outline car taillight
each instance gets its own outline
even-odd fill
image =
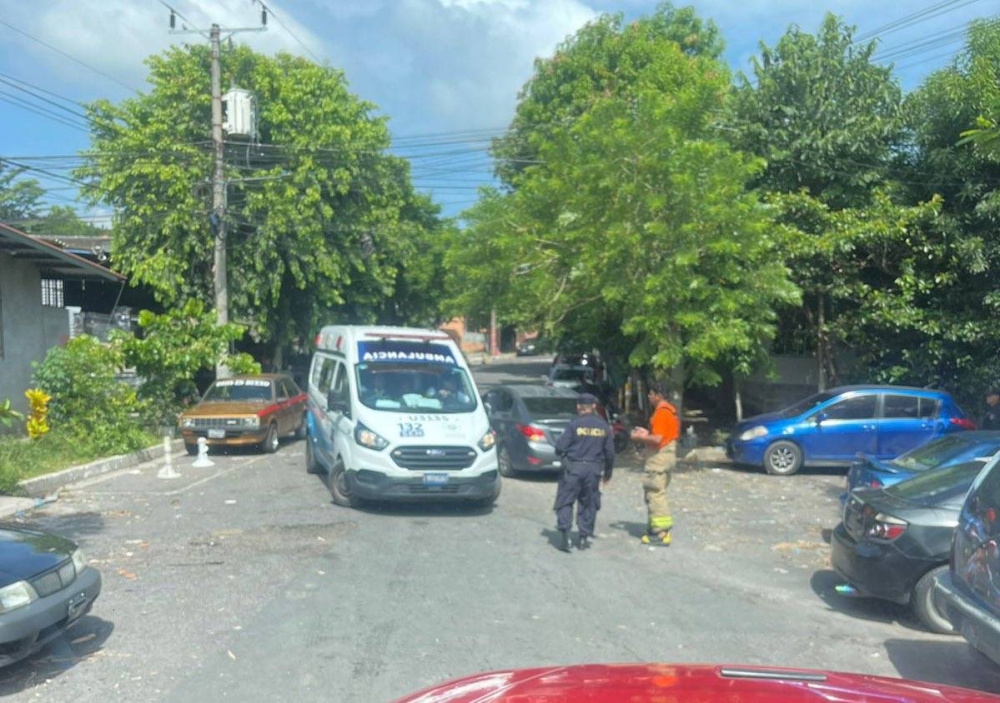
[[[516,428],[530,441],[545,441],[545,436],[544,431],[540,428],[529,425],[516,424]]]
[[[875,517],[873,523],[868,527],[867,534],[871,538],[880,540],[889,541],[894,540],[904,533],[908,526],[908,523],[900,519],[879,512]]]
[[[874,488],[879,488],[883,486],[883,484],[878,478],[873,478],[869,481],[868,486]]]
[[[949,421],[951,425],[956,426],[964,430],[976,430],[977,428],[976,423],[967,418],[962,418],[952,417]]]

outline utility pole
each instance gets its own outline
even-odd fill
[[[262,5],[261,26],[254,28],[223,29],[217,24],[212,24],[207,34],[210,44],[211,104],[211,134],[213,149],[212,192],[212,211],[209,217],[210,229],[213,235],[213,281],[217,326],[228,324],[228,313],[227,238],[226,223],[227,187],[224,165],[224,144],[220,57],[221,49],[221,36],[224,31],[229,36],[241,32],[267,30],[267,7]],[[171,33],[196,33],[206,37],[205,30],[192,30],[182,25],[183,30],[175,30],[177,16],[184,18],[165,2],[160,0],[170,11],[170,23]],[[216,365],[216,378],[224,378],[230,375],[228,368],[222,363]]]
[[[213,276],[217,326],[228,325],[228,295],[226,233],[226,187],[224,169],[224,144],[222,118],[221,72],[220,61],[220,37],[221,31],[219,25],[213,24],[210,30],[211,56],[211,125],[213,147],[212,202],[214,254]],[[217,377],[228,377],[228,369],[222,366],[217,366]]]

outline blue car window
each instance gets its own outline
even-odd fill
[[[964,496],[984,466],[981,462],[974,461],[945,467],[939,470],[922,473],[913,478],[902,481],[884,489],[887,494],[905,500],[926,504],[943,501],[947,498],[954,498]]]
[[[875,417],[876,403],[876,395],[864,395],[847,398],[835,403],[824,410],[827,420],[856,420],[871,419]]]
[[[997,442],[973,443],[962,437],[960,432],[939,438],[903,454],[886,463],[911,471],[920,471],[939,466],[973,449],[977,452],[995,453]]]
[[[920,398],[916,396],[886,394],[884,397],[882,418],[904,418],[917,419],[920,415]]]
[[[919,418],[924,419],[932,419],[938,416],[940,404],[940,400],[932,398],[920,398],[920,405],[918,415]]]

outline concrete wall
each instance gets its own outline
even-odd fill
[[[69,315],[65,309],[41,306],[41,277],[36,267],[0,253],[0,330],[3,338],[3,353],[0,357],[0,400],[9,398],[14,408],[22,412],[28,408],[24,393],[30,386],[33,371],[32,363],[43,360],[49,348],[65,342],[69,335]]]

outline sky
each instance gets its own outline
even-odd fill
[[[551,56],[558,45],[589,21],[605,13],[622,13],[628,21],[652,13],[658,3],[653,0],[264,0],[271,11],[267,31],[236,33],[233,39],[267,55],[284,50],[344,70],[352,91],[387,115],[396,153],[411,158],[415,185],[442,206],[444,214],[453,216],[476,201],[477,188],[492,181],[488,145],[512,119],[519,90],[531,76],[534,59]],[[88,210],[76,200],[77,188],[67,177],[75,154],[88,146],[87,130],[72,102],[83,103],[102,98],[115,102],[146,90],[144,58],[175,44],[207,41],[199,35],[170,33],[168,5],[179,13],[178,26],[204,30],[215,22],[225,29],[260,26],[261,0],[0,0],[0,156],[37,169],[29,174],[46,186],[51,204],[72,205],[93,222],[106,222],[106,211]],[[700,17],[716,22],[726,43],[725,58],[734,71],[749,71],[749,62],[762,42],[771,47],[791,24],[814,33],[828,11],[857,27],[857,37],[878,39],[877,61],[895,64],[895,74],[905,91],[915,89],[927,74],[948,64],[963,45],[963,29],[971,19],[1000,14],[996,0],[909,0],[897,3],[848,0],[680,0],[675,6],[692,5]]]

